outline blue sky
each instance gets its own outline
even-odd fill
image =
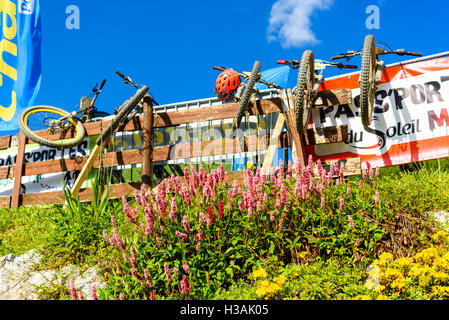
[[[161,104],[204,98],[214,96],[213,87],[219,72],[212,69],[213,65],[231,67],[240,71],[250,71],[255,60],[261,60],[263,70],[278,66],[275,62],[280,59],[299,59],[306,48],[313,50],[316,58],[331,60],[331,56],[350,49],[359,50],[367,33],[375,34],[376,40],[388,43],[393,48],[404,48],[428,55],[449,50],[448,20],[449,2],[438,0],[417,1],[391,0],[269,0],[188,1],[174,0],[170,1],[138,0],[127,1],[85,0],[40,0],[42,24],[42,85],[35,103],[57,106],[67,110],[73,110],[83,95],[88,95],[93,86],[104,78],[108,80],[105,88],[96,105],[99,109],[110,113],[136,90],[123,84],[114,72],[118,70],[132,77],[135,82],[148,85],[155,99]],[[66,8],[70,5],[77,5],[80,11],[80,29],[66,29]],[[368,5],[377,5],[380,11],[380,29],[367,30],[365,22],[369,15],[365,12]],[[289,87],[294,87],[297,71],[290,73]],[[325,76],[334,76],[342,71],[327,69]],[[400,61],[400,57],[387,57],[386,63]],[[270,26],[270,19],[279,23]],[[353,60],[360,66],[360,57]],[[285,35],[279,30],[290,30]]]

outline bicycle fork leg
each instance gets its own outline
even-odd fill
[[[95,144],[95,146],[92,151],[89,157],[80,174],[76,180],[71,190],[72,195],[76,198],[78,195],[81,188],[81,186],[85,180],[86,180],[87,176],[92,168],[95,161],[100,153],[102,146],[103,145],[99,145]]]

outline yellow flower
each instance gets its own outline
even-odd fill
[[[387,252],[383,252],[379,257],[379,264],[381,265],[385,264],[385,263],[393,260],[393,255],[391,253]]]
[[[267,278],[268,275],[264,268],[257,268],[253,273],[253,278],[254,280],[263,279]]]
[[[281,275],[276,277],[275,276],[274,280],[276,283],[282,286],[287,280],[287,278],[285,276]]]
[[[403,257],[395,260],[394,263],[401,267],[406,267],[410,266],[413,262],[413,258],[409,257]]]
[[[283,289],[278,284],[269,282],[270,281],[264,280],[259,284],[259,285],[257,289],[256,290],[256,295],[261,298],[268,299],[274,297],[279,290]]]
[[[300,259],[305,258],[308,254],[308,252],[307,251],[303,251],[299,253],[298,256]]]
[[[377,300],[388,300],[387,296],[383,295],[384,294],[379,294],[376,299]]]
[[[438,242],[447,242],[448,238],[448,232],[443,230],[439,230],[438,232],[433,235],[432,234],[432,239]]]

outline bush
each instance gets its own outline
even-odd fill
[[[75,198],[68,189],[64,189],[65,205],[56,207],[58,208],[54,215],[49,218],[52,220],[52,228],[48,231],[45,252],[46,262],[50,264],[55,263],[58,265],[67,263],[82,264],[86,263],[89,264],[96,263],[96,255],[101,249],[105,247],[101,234],[102,230],[109,224],[110,216],[122,208],[120,201],[109,201],[110,196],[107,189],[102,190],[99,185],[98,180],[94,179],[91,188],[92,188],[93,200],[89,203],[82,203],[79,198]]]
[[[103,298],[145,299],[149,298],[170,299],[206,299],[212,297],[219,288],[227,288],[255,267],[264,263],[271,263],[275,268],[291,263],[304,263],[315,259],[332,260],[341,263],[361,263],[364,267],[374,258],[387,231],[384,227],[395,214],[382,206],[383,198],[378,191],[378,170],[368,169],[358,183],[346,181],[343,176],[344,167],[331,166],[327,172],[318,161],[315,171],[313,161],[304,168],[297,167],[295,174],[291,165],[284,169],[282,162],[277,173],[271,172],[268,177],[259,169],[255,172],[246,169],[245,184],[240,186],[236,180],[231,188],[224,183],[224,167],[211,171],[210,175],[200,168],[197,173],[191,165],[190,175],[187,166],[184,172],[184,179],[173,177],[159,185],[156,192],[135,191],[134,196],[137,205],[132,208],[123,197],[125,218],[134,228],[132,235],[119,235],[116,217],[112,216],[112,230],[102,232],[105,239],[114,249],[113,258],[105,262],[103,272],[108,285],[99,295]]]

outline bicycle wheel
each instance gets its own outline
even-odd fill
[[[239,107],[236,116],[235,116],[232,129],[233,131],[239,127],[244,114],[247,109],[254,86],[258,76],[259,71],[261,66],[261,62],[256,60],[253,66],[252,71],[245,89],[239,103]]]
[[[375,80],[376,72],[376,62],[377,64],[376,51],[375,40],[373,35],[367,35],[365,38],[363,50],[362,55],[362,63],[359,82],[360,86],[360,104],[362,123],[365,126],[369,126],[372,120],[373,113],[374,109],[374,103],[375,95],[377,88]]]
[[[77,145],[81,142],[85,135],[85,130],[81,121],[77,118],[73,117],[69,117],[58,126],[54,127],[54,132],[53,134],[48,131],[51,121],[60,119],[65,116],[70,115],[67,111],[51,106],[33,106],[26,109],[19,114],[18,124],[20,129],[26,137],[33,141],[42,145],[54,148],[69,148]]]
[[[123,103],[118,112],[116,116],[109,124],[98,138],[97,137],[96,143],[99,147],[104,140],[105,142],[121,124],[133,109],[145,96],[149,90],[149,86],[144,86],[137,91],[135,95]]]
[[[313,102],[313,87],[315,83],[314,60],[314,55],[312,51],[306,50],[303,54],[300,64],[297,84],[296,89],[295,114],[297,132],[300,134],[304,134],[306,133],[310,117],[310,110],[312,106]]]

